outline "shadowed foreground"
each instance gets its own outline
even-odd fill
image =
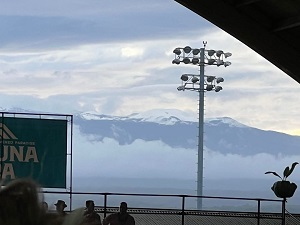
[[[182,215],[180,211],[174,210],[162,210],[132,209],[128,209],[131,215],[135,218],[136,224],[149,225],[197,225],[202,224],[227,225],[232,225],[236,224],[243,225],[282,225],[282,217],[281,213],[261,213],[258,220],[258,214],[251,212],[227,212],[205,211],[186,211],[184,217]],[[289,215],[287,214],[285,218],[285,225],[300,225],[300,215],[298,214]],[[99,214],[103,217],[102,208],[98,208],[95,210],[102,213]]]
[[[43,195],[39,195],[40,187],[31,180],[21,179],[13,181],[0,190],[0,225],[79,225],[83,220],[84,208],[80,208],[73,211],[63,217],[56,213],[49,213],[42,207]],[[196,211],[189,210],[183,211],[179,210],[145,209],[136,209],[132,208],[127,211],[135,218],[136,224],[147,225],[187,225],[210,224],[218,225],[219,224],[228,224],[267,225],[283,225],[282,214],[253,212],[238,212],[204,211],[205,210]],[[300,214],[294,214],[285,216],[285,225],[295,225],[300,224]],[[104,207],[96,207],[95,209],[101,216],[103,218],[116,210],[112,208],[106,208],[105,215],[104,214]]]
[[[83,216],[84,208],[77,209],[68,215],[63,217],[55,213],[47,213],[42,205],[43,196],[39,196],[39,188],[37,184],[30,180],[24,179],[19,179],[11,182],[0,190],[0,224],[3,225],[78,225],[82,222]]]

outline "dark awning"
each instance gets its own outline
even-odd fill
[[[300,83],[300,0],[286,0],[282,1],[274,0],[174,0],[188,8],[217,26],[245,44],[279,68],[299,83]]]

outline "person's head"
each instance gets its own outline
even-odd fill
[[[94,202],[93,200],[87,200],[86,203],[86,207],[88,212],[90,212],[94,211],[94,205],[95,207]]]
[[[56,211],[59,212],[63,212],[66,207],[67,207],[66,203],[62,200],[58,200],[57,203],[53,204],[56,206]]]
[[[39,199],[38,192],[39,188],[37,184],[33,181],[29,179],[18,179],[10,182],[3,188],[0,189],[0,225],[9,225],[14,224],[18,225],[25,224],[38,224],[43,214]]]
[[[120,213],[123,214],[127,213],[127,203],[125,202],[121,202],[120,205]]]
[[[40,188],[35,182],[29,179],[18,179],[11,181],[4,187],[0,189],[0,225],[61,225],[66,224],[79,225],[82,220],[81,218],[83,214],[83,208],[78,209],[73,211],[69,216],[62,219],[59,214],[51,213],[46,213],[43,209],[39,197],[44,197],[39,194]]]

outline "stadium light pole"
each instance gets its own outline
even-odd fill
[[[199,75],[185,74],[181,75],[182,85],[176,88],[179,91],[184,91],[186,90],[199,92],[199,107],[198,111],[199,115],[198,128],[198,160],[197,183],[197,196],[204,196],[203,195],[203,162],[204,140],[204,93],[207,91],[213,91],[218,92],[222,90],[222,86],[217,85],[225,80],[221,77],[210,76],[204,75],[205,66],[210,65],[214,65],[218,66],[218,67],[222,65],[226,67],[232,64],[228,61],[223,60],[233,55],[230,53],[225,53],[221,50],[207,50],[205,49],[207,42],[203,42],[204,47],[199,49],[197,48],[192,49],[191,47],[187,46],[183,48],[178,47],[172,51],[175,55],[175,59],[171,62],[174,64],[179,64],[183,62],[185,64],[191,64],[196,65],[200,67],[200,71]],[[197,209],[202,209],[202,197],[197,197]]]

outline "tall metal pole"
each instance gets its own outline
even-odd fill
[[[197,195],[199,196],[203,196],[203,160],[204,140],[204,72],[205,48],[201,48],[200,51],[200,65],[199,63],[200,69],[200,75],[199,102],[199,113],[198,111],[199,116],[199,120],[198,129],[199,127],[198,134],[198,163],[197,184]],[[202,198],[197,198],[197,209],[202,209]]]
[[[199,65],[200,72],[198,80],[198,75],[194,76],[193,74],[185,74],[181,75],[182,85],[176,88],[179,91],[190,90],[199,92],[199,105],[198,113],[199,117],[198,126],[198,147],[197,190],[197,196],[199,196],[197,199],[197,209],[202,209],[203,183],[203,176],[204,134],[204,91],[210,91],[215,90],[216,93],[222,90],[222,87],[216,85],[225,80],[221,77],[209,76],[204,75],[205,64],[210,65],[216,65],[218,66],[223,65],[226,67],[232,64],[228,61],[224,62],[224,59],[233,55],[229,52],[225,53],[221,50],[216,51],[214,50],[207,50],[207,55],[205,54],[205,50],[207,42],[203,42],[204,47],[199,49],[193,49],[189,46],[182,48],[179,47],[174,49],[173,52],[175,55],[175,59],[171,62],[174,64],[179,64],[182,62],[185,64],[190,64]],[[207,78],[205,82],[205,77]]]

